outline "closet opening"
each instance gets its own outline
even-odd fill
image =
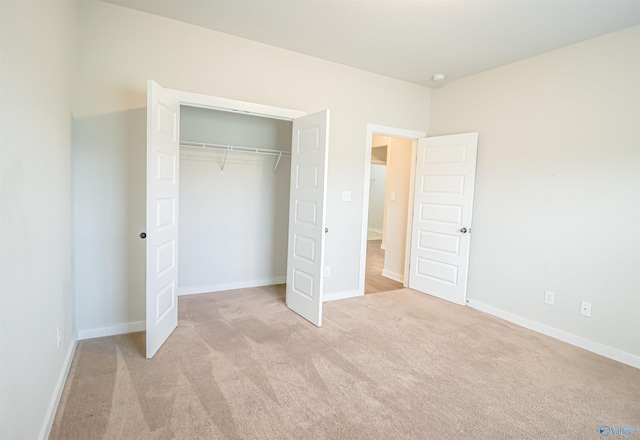
[[[324,253],[326,226],[326,188],[330,111],[326,109],[312,114],[287,109],[163,88],[149,79],[147,101],[147,198],[146,231],[139,235],[146,240],[146,281],[145,298],[146,358],[152,358],[178,325],[178,295],[210,292],[286,282],[286,306],[314,325],[321,326],[322,316]]]
[[[178,295],[204,293],[285,283],[287,271],[287,251],[292,133],[292,121],[185,105],[180,105],[179,207]]]

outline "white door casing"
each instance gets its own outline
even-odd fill
[[[293,121],[289,223],[286,296],[286,302],[288,307],[317,326],[321,327],[324,261],[326,195],[329,122],[329,110],[324,111],[298,118]]]
[[[419,139],[415,174],[414,209],[412,230],[411,261],[409,287],[416,290],[462,305],[466,303],[467,282],[477,149],[478,133],[470,133]]]
[[[173,91],[164,89],[156,83],[150,80],[148,84],[147,111],[147,206],[146,229],[146,357],[151,359],[177,326],[178,306],[177,302],[178,272],[178,211],[179,159],[179,124],[180,102]]]

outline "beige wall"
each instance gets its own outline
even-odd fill
[[[368,230],[382,233],[383,229],[384,216],[385,200],[386,164],[372,164],[371,165],[369,202],[368,215]]]
[[[79,1],[78,75],[75,105],[74,177],[76,282],[79,329],[112,328],[116,325],[144,320],[144,242],[137,237],[145,226],[145,115],[147,79],[154,79],[164,87],[310,112],[331,109],[327,217],[326,264],[331,267],[331,276],[325,280],[325,293],[357,292],[358,285],[363,207],[365,150],[367,122],[424,131],[428,120],[429,89],[198,27],[92,0]],[[352,191],[352,202],[341,202],[342,190]]]
[[[399,281],[404,281],[405,254],[406,248],[410,177],[412,150],[412,141],[408,139],[395,138],[391,137],[389,143],[385,197],[386,214],[385,229],[385,258],[383,274]]]
[[[640,366],[640,182],[640,26],[547,53],[451,83],[433,92],[429,135],[438,135],[478,131],[479,142],[468,296],[475,303],[565,335],[572,335],[592,346],[602,345],[633,356]],[[578,314],[581,299],[592,304],[591,319]],[[555,306],[543,305],[544,289],[555,291]]]
[[[71,270],[71,205],[70,172],[71,132],[70,102],[73,59],[75,16],[73,2],[63,1],[1,1],[1,91],[1,207],[0,238],[1,242],[0,281],[0,439],[31,440],[44,438],[52,418],[57,394],[62,389],[64,376],[74,344],[73,332],[74,322]],[[57,346],[57,328],[62,330],[62,346]]]

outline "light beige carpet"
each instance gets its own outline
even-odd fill
[[[324,327],[317,329],[285,307],[283,286],[180,297],[180,321],[177,329],[153,360],[145,360],[141,352],[144,335],[140,333],[79,342],[50,439],[425,439],[598,439],[600,426],[640,426],[640,371],[510,324],[474,310],[457,306],[405,289],[324,304]],[[625,438],[640,438],[639,430]]]

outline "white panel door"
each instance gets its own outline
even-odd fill
[[[325,111],[298,118],[293,121],[289,226],[286,296],[286,302],[288,307],[317,326],[321,326],[324,259],[327,158],[328,154],[329,111]]]
[[[462,305],[466,303],[467,280],[477,148],[478,133],[463,134],[419,139],[418,144],[414,198],[414,207],[409,284],[410,288]]]
[[[172,91],[164,89],[154,82],[148,81],[147,126],[147,207],[146,230],[146,358],[152,358],[177,325],[177,310],[178,200],[179,144],[179,100]]]

